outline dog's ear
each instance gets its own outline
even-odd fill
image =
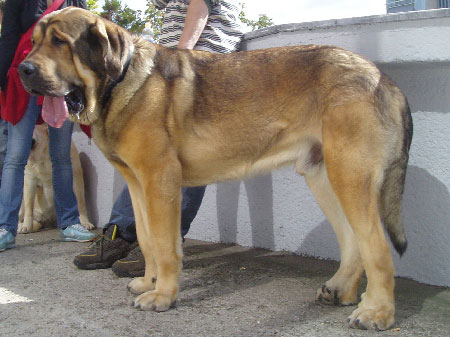
[[[91,32],[95,37],[101,48],[104,61],[105,70],[108,75],[114,79],[119,78],[122,72],[129,54],[131,43],[131,36],[125,30],[109,21],[99,18],[94,25],[91,26]]]

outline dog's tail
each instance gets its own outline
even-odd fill
[[[402,111],[403,129],[403,147],[396,160],[392,162],[384,172],[384,180],[382,184],[381,195],[381,215],[386,230],[396,250],[401,256],[406,250],[407,246],[407,242],[402,219],[402,198],[403,194],[410,148],[413,130],[412,118],[409,106],[405,98]]]

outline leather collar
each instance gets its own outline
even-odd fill
[[[106,89],[102,99],[102,104],[104,107],[111,97],[113,89],[121,82],[122,82],[125,77],[131,62],[134,51],[134,45],[131,45],[129,49],[129,53],[122,72],[120,76],[115,80],[109,83]]]

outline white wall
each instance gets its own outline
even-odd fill
[[[400,260],[394,250],[397,275],[436,285],[450,285],[450,119],[450,10],[436,10],[370,17],[276,26],[247,34],[243,45],[246,50],[301,44],[323,44],[340,46],[361,54],[375,62],[403,89],[410,103],[414,121],[414,133],[404,198],[404,220],[409,243],[408,250]],[[293,169],[289,168],[241,183],[235,182],[209,186],[200,212],[193,224],[189,236],[205,240],[235,242],[247,246],[258,246],[278,250],[284,250],[324,258],[339,259],[339,250],[333,231],[308,190],[303,178],[296,175]]]
[[[120,175],[105,158],[93,141],[89,140],[85,134],[81,130],[77,124],[74,129],[73,140],[80,154],[80,158],[83,170],[86,194],[86,198],[89,220],[98,227],[102,227],[108,222],[115,197],[119,194],[123,185],[123,180]]]
[[[369,17],[277,26],[247,34],[243,46],[247,50],[279,46],[305,44],[325,44],[341,46],[363,55],[377,63],[404,91],[409,100],[413,113],[414,133],[404,199],[404,217],[409,246],[403,258],[399,259],[394,251],[397,274],[430,284],[450,286],[450,135],[448,131],[450,127],[450,11],[446,9]],[[339,251],[334,234],[306,186],[304,179],[295,174],[293,168],[286,168],[265,176],[255,178],[242,182],[230,182],[209,186],[199,213],[187,237],[210,241],[236,242],[242,245],[264,247],[275,250],[284,250],[324,258],[339,259]],[[89,154],[84,159],[87,164],[92,206],[98,207],[97,217],[99,226],[107,221],[113,198],[118,192],[120,180],[94,146],[83,145],[82,150]]]

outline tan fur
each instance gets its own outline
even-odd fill
[[[318,290],[317,298],[325,303],[356,304],[358,283],[364,270],[369,282],[362,300],[350,317],[350,327],[388,329],[394,322],[394,272],[391,255],[383,232],[382,221],[387,213],[392,221],[387,228],[400,253],[407,247],[401,220],[401,198],[412,131],[411,118],[406,100],[399,89],[369,61],[344,49],[326,46],[298,46],[219,55],[204,52],[171,50],[134,37],[119,27],[86,11],[69,9],[43,19],[34,32],[35,47],[25,61],[34,64],[40,72],[34,76],[22,75],[26,89],[60,97],[73,87],[82,87],[87,107],[81,112],[79,121],[91,125],[95,142],[128,183],[135,213],[138,239],[146,260],[146,275],[129,283],[130,291],[139,295],[133,305],[144,310],[166,311],[176,301],[181,268],[180,211],[181,187],[203,185],[229,179],[238,179],[269,171],[288,164],[295,164],[298,173],[304,176],[334,229],[341,249],[341,265],[334,277]],[[60,46],[51,42],[54,34],[66,42]],[[127,61],[131,55],[131,63],[125,74]],[[50,58],[54,64],[54,69],[48,66]]]
[[[23,199],[19,214],[19,220],[18,233],[24,234],[39,231],[41,228],[56,225],[56,215],[54,203],[54,193],[52,181],[52,166],[49,153],[48,143],[49,139],[46,124],[36,125],[33,136],[35,143],[31,151],[25,170]],[[93,229],[94,225],[90,222],[88,218],[85,200],[84,179],[80,160],[78,152],[73,142],[71,145],[71,156],[73,175],[73,186],[75,195],[77,199],[81,225],[87,229]]]

